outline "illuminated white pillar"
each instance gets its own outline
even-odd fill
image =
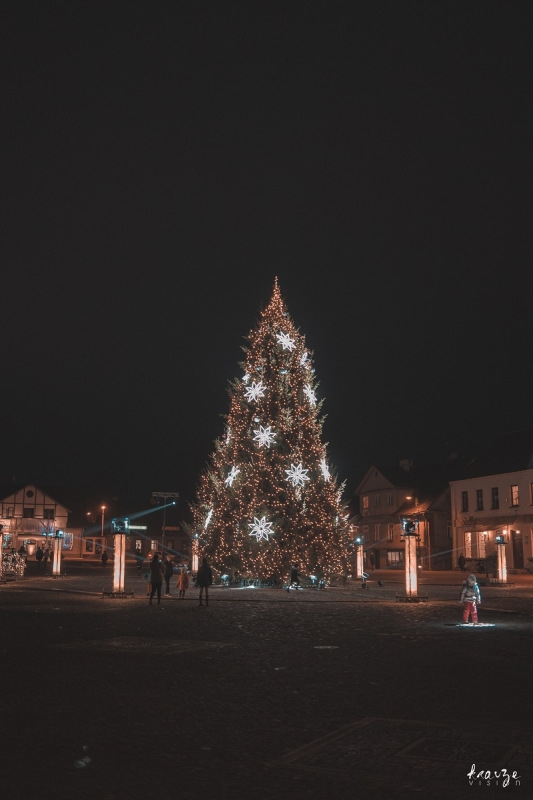
[[[411,534],[405,533],[405,568],[406,590],[406,597],[417,597],[417,538],[416,534]]]
[[[497,541],[496,548],[497,546],[497,580],[503,583],[507,582],[507,571],[506,558],[505,541]]]
[[[3,574],[3,544],[4,538],[3,527],[0,523],[0,578]]]
[[[358,543],[356,546],[356,578],[362,579],[364,569],[363,560],[363,543]]]
[[[198,539],[197,535],[193,538],[192,545],[192,559],[191,570],[194,574],[198,571],[199,565],[199,556],[198,552],[199,548]]]
[[[115,534],[114,561],[114,569],[113,592],[118,593],[124,593],[125,560],[126,552],[126,534]]]
[[[53,576],[59,576],[61,571],[61,553],[62,543],[63,537],[56,532],[55,536],[53,538],[53,567],[52,572]]]

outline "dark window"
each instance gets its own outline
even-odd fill
[[[477,491],[476,489],[476,510],[479,511],[483,511],[483,491],[482,489],[478,489]]]
[[[43,518],[49,520],[55,519],[55,509],[51,508],[44,508],[43,513]]]
[[[468,491],[462,491],[461,496],[461,508],[462,512],[468,512],[469,508],[468,507]]]
[[[23,518],[33,518],[35,509],[33,508],[24,507],[23,510]]]
[[[491,490],[491,505],[492,509],[496,510],[499,509],[499,494],[498,487],[493,487]]]

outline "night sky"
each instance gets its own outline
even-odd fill
[[[2,64],[2,442],[0,482],[127,487],[135,492],[178,491],[189,500],[228,411],[228,382],[241,374],[242,344],[269,300],[276,275],[288,310],[314,355],[330,459],[349,497],[369,465],[406,458],[440,463],[453,451],[469,456],[502,433],[532,426],[531,384],[531,4],[527,2],[163,2],[4,2],[0,9],[0,57]]]

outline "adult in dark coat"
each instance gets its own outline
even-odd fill
[[[173,574],[173,563],[167,555],[163,563],[165,584],[165,596],[169,597],[171,596],[170,589],[170,581]]]
[[[205,556],[204,556],[200,567],[197,574],[197,585],[200,589],[199,600],[199,605],[203,607],[204,603],[202,602],[204,590],[205,588],[205,605],[208,606],[208,589],[211,584],[212,586],[212,571]]]
[[[164,574],[163,570],[163,566],[158,553],[154,553],[154,554],[150,564],[151,589],[149,603],[151,606],[154,595],[157,594],[157,601],[160,605],[161,595],[161,591]]]

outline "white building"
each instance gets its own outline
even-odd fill
[[[520,571],[533,570],[533,429],[501,436],[485,453],[474,459],[463,472],[461,478],[450,482],[455,564],[462,553],[467,560],[467,568],[479,560],[492,559],[496,553],[496,536],[502,536],[505,542],[507,564],[510,569]]]

